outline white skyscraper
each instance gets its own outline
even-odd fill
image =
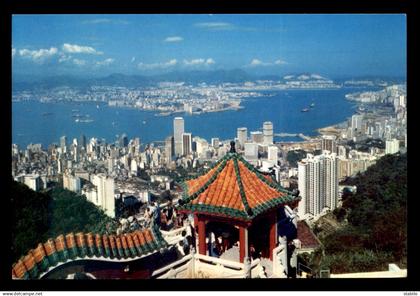
[[[92,182],[97,188],[97,197],[96,201],[93,201],[96,205],[103,209],[107,215],[111,217],[115,217],[115,199],[114,195],[115,187],[114,178],[108,177],[104,174],[99,174],[94,176]]]
[[[29,175],[24,175],[24,184],[28,186],[31,189],[35,191],[39,191],[41,188],[41,179],[39,175],[35,174],[27,174]]]
[[[391,139],[393,140],[386,140],[386,146],[385,153],[388,154],[394,154],[399,152],[399,140],[395,139]]]
[[[244,145],[245,155],[245,159],[250,162],[252,163],[257,161],[258,159],[258,145],[259,144],[255,143],[246,142]]]
[[[352,116],[352,130],[354,131],[356,130],[360,132],[362,128],[363,115],[356,114]]]
[[[211,146],[213,146],[215,148],[219,148],[220,141],[219,138],[212,138],[211,141]]]
[[[60,144],[61,152],[63,153],[67,152],[67,140],[66,136],[62,136],[60,139]]]
[[[174,148],[175,154],[176,156],[180,156],[182,153],[183,139],[182,135],[184,132],[184,119],[181,117],[175,117],[174,120],[174,142],[175,146]]]
[[[268,161],[273,164],[277,164],[278,160],[278,147],[273,145],[269,145],[271,146],[268,146]]]
[[[301,217],[309,213],[315,216],[321,213],[324,208],[328,207],[331,211],[337,207],[338,195],[338,160],[335,153],[329,153],[327,150],[322,155],[314,156],[308,153],[307,157],[298,163],[298,186],[302,200],[300,201],[298,210]]]
[[[81,192],[81,179],[70,174],[66,173],[64,174],[63,175],[63,188],[67,189],[74,192],[79,193]]]
[[[245,141],[247,140],[247,128],[245,127],[239,127],[237,130],[237,137],[240,147],[240,149],[243,149]]]
[[[272,122],[264,122],[263,125],[263,144],[265,145],[269,145],[273,144],[273,126]]]
[[[263,133],[259,131],[252,131],[250,132],[251,140],[252,142],[257,143],[261,143],[262,145],[263,141]]]

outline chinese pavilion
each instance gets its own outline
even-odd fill
[[[276,246],[278,238],[277,225],[277,210],[287,204],[292,208],[296,207],[300,198],[279,186],[271,176],[260,172],[235,151],[235,143],[231,141],[231,149],[228,153],[201,176],[187,180],[182,184],[183,190],[183,197],[179,202],[179,209],[181,213],[190,213],[194,215],[195,227],[198,231],[198,248],[200,254],[206,255],[207,251],[206,236],[207,228],[216,223],[231,229],[239,229],[239,261],[244,263],[244,258],[250,256],[250,245],[259,245],[263,256],[272,258],[272,251]]]

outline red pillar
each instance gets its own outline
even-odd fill
[[[206,245],[205,228],[205,221],[202,217],[198,217],[198,228],[199,246],[199,254],[206,255],[206,251],[207,247]]]
[[[240,226],[239,229],[239,233],[240,251],[240,262],[243,263],[244,261],[244,257],[245,257],[249,256],[248,247],[248,235],[247,233],[248,229],[242,226]]]
[[[273,250],[276,246],[278,237],[277,234],[277,217],[276,212],[273,212],[270,216],[270,229],[269,248],[270,260],[273,260]]]

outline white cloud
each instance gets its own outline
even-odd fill
[[[263,62],[261,60],[257,59],[253,59],[250,64],[252,66],[258,66],[263,64]]]
[[[99,62],[96,62],[96,65],[101,66],[106,66],[112,64],[115,60],[112,58],[108,58],[104,60]]]
[[[88,46],[83,46],[72,44],[65,43],[62,47],[63,51],[67,53],[76,53],[93,54],[97,54],[99,55],[104,53],[99,51],[98,51],[92,47]]]
[[[231,30],[235,28],[233,24],[225,22],[200,22],[202,23],[198,23],[194,24],[194,26],[205,29],[214,30]]]
[[[288,63],[280,59],[277,60],[273,63],[276,65],[283,65]]]
[[[14,48],[12,48],[12,59],[14,57],[16,53],[16,49]]]
[[[62,53],[61,52],[58,62],[61,63],[71,60],[72,56],[70,55],[68,55],[68,56]]]
[[[277,66],[287,64],[285,61],[279,59],[273,62],[274,63],[268,62],[263,62],[262,60],[255,58],[254,58],[249,65],[246,66],[250,67],[265,66]]]
[[[175,42],[179,42],[183,41],[183,38],[179,36],[169,36],[171,37],[167,37],[164,41],[165,42],[171,43]]]
[[[85,60],[77,59],[73,59],[73,63],[79,66],[83,66],[86,65],[86,61]]]
[[[144,70],[163,69],[175,66],[178,63],[176,59],[172,59],[168,61],[163,63],[159,63],[145,64],[141,62],[138,64],[138,68]]]
[[[51,49],[45,49],[33,50],[23,49],[19,50],[19,55],[25,58],[29,58],[36,62],[42,63],[46,58],[53,56],[58,53],[58,49],[54,47],[49,48]]]
[[[102,19],[96,19],[83,21],[82,24],[115,24],[128,25],[129,23],[128,21],[122,20],[115,20],[104,18],[100,18]]]
[[[203,64],[205,63],[205,60],[201,58],[197,59],[195,59],[189,60],[191,61],[185,60],[183,61],[185,65],[189,66]]]
[[[211,58],[203,59],[205,58],[196,58],[198,59],[187,60],[183,59],[185,60],[183,61],[186,66],[206,65],[216,64],[215,63],[215,61]]]

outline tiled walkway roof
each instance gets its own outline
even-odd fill
[[[12,278],[23,279],[38,279],[42,273],[50,270],[60,263],[67,263],[77,259],[88,259],[88,258],[100,260],[108,259],[119,260],[134,260],[146,255],[153,253],[158,250],[167,246],[157,226],[149,229],[123,234],[117,236],[111,235],[103,235],[88,233],[82,233],[62,235],[58,236],[55,240],[51,239],[44,243],[39,243],[37,247],[24,256],[12,266]]]
[[[301,242],[301,248],[304,249],[315,249],[321,246],[321,244],[319,240],[311,230],[309,226],[303,221],[298,221],[297,224],[297,237]]]
[[[205,173],[197,178],[188,180],[183,183],[184,193],[179,207],[182,212],[182,210],[241,219],[242,220],[251,220],[260,214],[272,208],[295,201],[297,198],[273,181],[270,176],[265,175],[258,171],[240,155],[235,152],[230,152]]]

